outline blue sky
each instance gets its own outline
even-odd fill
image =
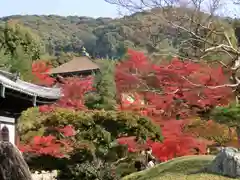
[[[55,14],[64,16],[71,15],[85,16],[98,17],[120,17],[116,6],[108,4],[103,0],[1,0],[0,13],[0,17],[19,14],[23,15],[30,14],[35,14],[40,15],[44,14],[46,15],[51,14]],[[237,12],[239,12],[239,7],[235,7],[229,3],[233,0],[221,0],[225,2],[222,11],[220,11],[221,15],[228,15],[233,16]]]
[[[56,14],[65,16],[70,15],[88,16],[97,17],[103,16],[106,17],[116,17],[118,16],[118,12],[116,7],[107,3],[102,0],[1,0],[0,13],[0,17],[19,14]]]

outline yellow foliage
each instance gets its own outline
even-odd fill
[[[223,125],[218,123],[211,120],[207,121],[202,120],[198,118],[196,119],[194,119],[190,120],[188,125],[186,129],[186,131],[194,134],[199,137],[214,141],[217,145],[219,145],[223,146],[232,141],[236,141],[237,140],[237,136],[235,130],[231,128],[230,129],[227,125]]]

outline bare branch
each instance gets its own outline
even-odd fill
[[[225,0],[104,0],[112,4],[118,5],[128,10],[133,13],[144,11],[148,14],[154,16],[159,22],[158,24],[161,30],[162,26],[168,26],[168,31],[173,31],[172,36],[184,36],[183,40],[179,44],[180,47],[186,51],[195,54],[186,58],[191,59],[201,59],[213,54],[222,53],[227,56],[229,62],[225,63],[220,60],[218,62],[224,66],[227,70],[232,71],[232,78],[229,84],[224,84],[216,86],[204,86],[200,84],[196,84],[186,77],[181,77],[187,82],[197,88],[205,88],[214,89],[228,87],[235,89],[240,89],[240,81],[237,75],[240,68],[240,49],[235,45],[232,37],[235,34],[228,34],[233,32],[228,30],[232,28],[228,24],[224,25],[220,19],[216,15],[226,2]],[[142,88],[147,91],[158,93],[164,93],[149,87],[142,82]],[[240,4],[240,0],[231,0],[236,4]],[[155,41],[154,44],[160,43],[160,41]],[[149,22],[146,26],[152,26]],[[179,91],[169,92],[170,93],[176,93]],[[149,29],[149,34],[153,33]]]
[[[240,85],[240,81],[237,77],[237,81],[239,81],[235,84],[226,84],[214,86],[204,86],[201,84],[196,84],[191,81],[185,77],[183,76],[182,75],[182,79],[186,80],[188,83],[196,87],[203,88],[215,89],[222,88],[230,87],[233,88],[237,87]]]
[[[213,47],[211,47],[205,50],[206,54],[208,52],[217,50],[222,49],[229,53],[229,52],[235,54],[236,55],[240,55],[240,50],[239,52],[236,48],[235,50],[232,46],[229,46],[224,44],[220,44],[220,45]]]
[[[237,0],[233,2],[235,3],[233,4],[240,5],[240,0]]]

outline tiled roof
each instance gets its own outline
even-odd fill
[[[14,77],[14,75],[10,73],[2,71],[0,71],[0,84],[4,87],[18,91],[28,95],[35,96],[43,98],[52,99],[59,99],[61,96],[61,89],[59,88],[53,88],[45,87],[37,85],[23,81],[19,79],[15,80],[17,81],[12,80],[11,76],[12,77]]]
[[[73,59],[66,63],[61,65],[61,66],[51,69],[48,73],[49,74],[58,74],[65,73],[78,72],[90,70],[94,70],[99,69],[99,66],[90,59],[88,57],[84,56],[82,57],[74,57]]]

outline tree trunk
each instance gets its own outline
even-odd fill
[[[230,140],[233,140],[233,136],[232,127],[228,127],[228,132]]]
[[[239,146],[240,144],[240,127],[237,127],[236,130],[238,141]]]
[[[0,142],[0,179],[3,180],[32,180],[32,178],[31,173],[27,164],[23,158],[22,154],[21,153],[14,145],[9,142]]]

